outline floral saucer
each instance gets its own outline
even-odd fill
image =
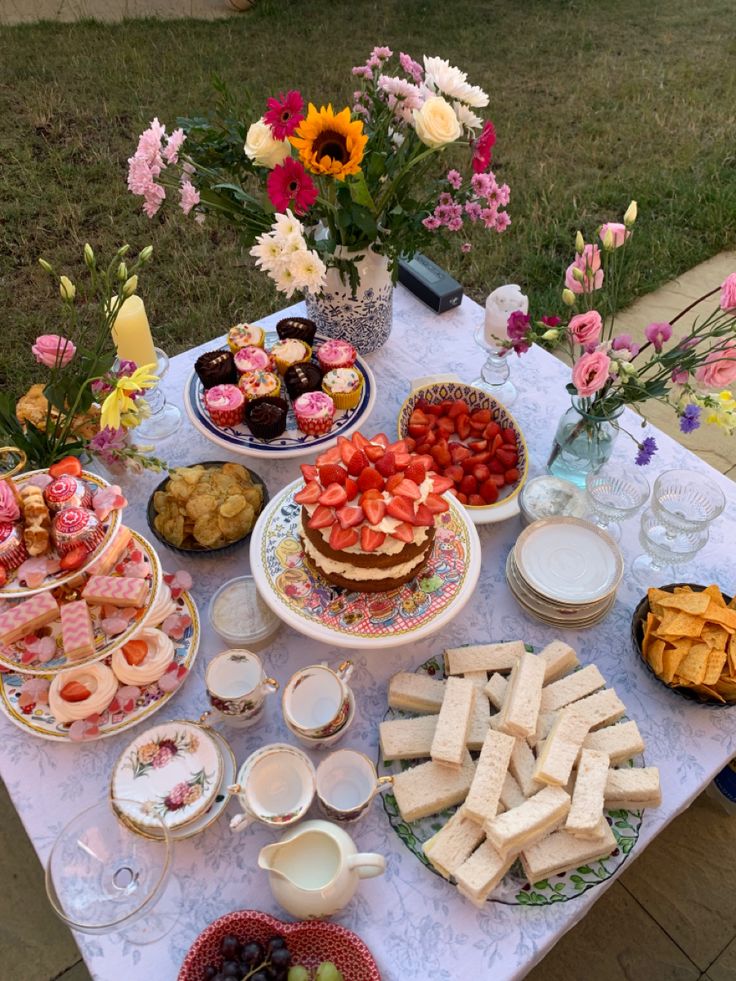
[[[216,742],[209,732],[197,724],[184,721],[173,721],[161,724],[145,731],[124,749],[113,766],[110,790],[112,798],[141,805],[128,814],[123,807],[120,812],[126,820],[146,830],[156,826],[156,819],[161,820],[172,830],[188,824],[212,806],[221,786],[223,773],[223,758]],[[151,819],[141,817],[141,811]]]

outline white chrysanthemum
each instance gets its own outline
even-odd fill
[[[256,243],[250,250],[250,255],[256,259],[256,265],[268,273],[274,268],[281,258],[283,250],[281,245],[272,234],[268,233],[262,235],[257,238]]]
[[[305,239],[301,234],[295,233],[279,239],[277,235],[277,240],[280,244],[284,256],[306,251],[307,248]]]
[[[297,235],[303,236],[303,227],[301,223],[293,214],[289,208],[285,214],[276,214],[273,226],[273,232],[277,240],[282,241],[290,236]]]
[[[300,288],[290,267],[283,260],[269,273],[279,291],[283,292],[289,299],[292,296],[296,289]]]
[[[453,107],[460,123],[465,129],[472,133],[483,125],[483,120],[466,105],[461,102],[457,101],[453,103]]]
[[[324,279],[327,268],[315,250],[297,252],[289,258],[289,270],[295,281],[298,289],[307,289],[313,292],[319,292],[324,284]]]
[[[488,95],[480,88],[467,83],[467,75],[458,68],[450,65],[447,60],[437,57],[424,56],[425,76],[425,84],[435,91],[454,99],[459,100],[474,108],[482,108],[488,105],[489,99]]]

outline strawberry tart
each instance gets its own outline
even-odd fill
[[[434,543],[436,515],[449,510],[448,501],[441,495],[452,486],[452,481],[433,472],[432,456],[412,453],[413,439],[403,439],[391,444],[384,433],[369,439],[356,432],[350,439],[340,437],[336,446],[318,456],[314,465],[301,465],[305,485],[294,497],[302,506],[299,531],[307,563],[332,585],[361,592],[381,592],[395,589],[414,578],[426,565]]]

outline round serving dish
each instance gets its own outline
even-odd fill
[[[208,609],[208,619],[213,630],[227,643],[234,648],[245,648],[250,650],[264,646],[275,634],[281,626],[281,620],[259,597],[253,576],[247,575],[231,579],[222,584],[211,598]],[[246,617],[240,617],[241,629],[237,634],[216,622],[215,609],[219,598],[230,589],[236,588],[241,583],[245,584],[245,588],[251,588],[256,597],[257,608],[260,619],[253,617],[253,627],[249,632],[246,628]]]
[[[718,702],[704,698],[698,693],[687,687],[669,684],[658,676],[643,655],[642,644],[647,616],[650,611],[648,595],[644,597],[637,606],[632,617],[631,630],[631,637],[633,646],[639,656],[641,662],[655,679],[665,688],[677,695],[687,700],[716,709],[733,707],[736,703],[732,702]],[[688,585],[693,592],[702,592],[706,587],[700,584],[686,583],[674,583],[659,587],[663,591],[673,593],[676,587]],[[722,593],[727,605],[732,602],[732,597]]]
[[[497,501],[482,507],[463,505],[474,524],[497,523],[519,514],[519,495],[528,475],[528,452],[524,436],[519,425],[508,409],[483,390],[462,382],[448,380],[435,382],[415,388],[402,404],[397,421],[398,438],[405,438],[408,434],[409,419],[419,400],[424,399],[433,404],[448,400],[463,399],[472,411],[479,409],[490,409],[491,419],[502,426],[511,426],[517,437],[519,479],[515,485],[503,488]]]
[[[147,520],[150,529],[157,541],[178,554],[190,556],[221,554],[231,551],[248,542],[254,528],[244,536],[233,542],[228,542],[220,546],[209,548],[199,545],[195,547],[186,548],[174,545],[155,528],[154,521],[156,514],[154,503],[154,495],[158,492],[163,491],[171,478],[170,474],[157,485],[149,498],[147,506]],[[253,528],[258,518],[270,500],[270,496],[265,482],[262,477],[250,468],[238,462],[237,466],[243,466],[251,476],[252,482],[262,488],[263,497],[261,509],[255,517]],[[214,461],[210,460],[186,465],[189,466],[202,466],[206,468],[220,467],[227,462],[232,463],[236,461]]]

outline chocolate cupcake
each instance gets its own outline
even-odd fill
[[[289,317],[281,320],[277,323],[276,328],[277,333],[280,339],[296,338],[303,341],[310,345],[314,344],[313,343],[316,331],[316,324],[310,319],[298,317]]]
[[[286,427],[288,404],[283,398],[271,396],[262,396],[251,400],[246,404],[245,415],[245,421],[254,436],[264,439],[272,439],[282,434]]]
[[[320,390],[323,374],[319,366],[313,362],[305,362],[292,365],[284,373],[284,382],[289,395],[292,400],[307,392]]]
[[[209,389],[215,386],[225,384],[236,384],[237,376],[232,351],[217,350],[203,353],[195,362],[195,370],[204,388]]]

